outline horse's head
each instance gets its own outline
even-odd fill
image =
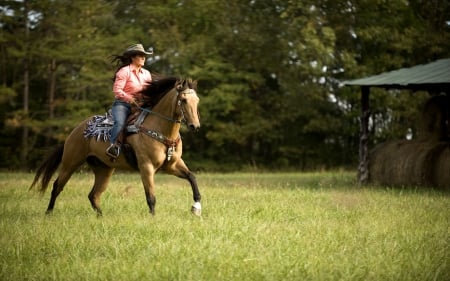
[[[187,126],[194,131],[198,131],[200,127],[200,119],[198,110],[199,98],[196,91],[197,89],[197,81],[193,81],[190,79],[178,81],[176,85],[176,89],[178,93],[177,98],[177,103],[180,109],[182,117],[186,122]]]

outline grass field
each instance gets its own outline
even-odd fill
[[[1,267],[0,280],[259,280],[450,280],[450,193],[428,189],[402,189],[358,187],[355,183],[355,174],[348,172],[322,172],[318,173],[277,173],[198,174],[197,178],[203,197],[203,214],[201,219],[190,214],[192,195],[188,183],[177,178],[164,175],[157,175],[157,201],[155,218],[149,215],[138,174],[116,174],[102,199],[103,217],[97,218],[87,199],[93,177],[88,172],[74,175],[57,201],[54,213],[49,216],[44,215],[49,198],[50,188],[42,198],[36,191],[27,191],[34,175],[22,173],[0,173],[0,259]]]

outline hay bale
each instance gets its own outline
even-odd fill
[[[440,154],[437,158],[434,164],[433,175],[432,174],[433,185],[444,189],[450,190],[450,145],[448,142],[443,149],[442,149]]]
[[[450,149],[448,116],[450,111],[449,107],[450,101],[448,96],[442,95],[437,95],[430,98],[425,105],[423,110],[418,140],[397,140],[384,142],[375,147],[369,154],[369,181],[378,184],[393,186],[431,186],[450,189]]]
[[[369,181],[378,184],[393,186],[436,186],[445,187],[450,185],[449,174],[450,170],[445,170],[450,164],[450,152],[448,152],[449,143],[444,142],[411,141],[405,140],[395,140],[386,142],[379,145],[371,151],[369,159]]]

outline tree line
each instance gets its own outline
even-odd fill
[[[111,55],[120,54],[129,44],[140,43],[155,50],[146,66],[150,71],[164,75],[188,77],[198,80],[202,129],[196,134],[183,130],[185,160],[195,169],[216,170],[233,170],[249,168],[276,169],[312,169],[356,166],[359,134],[359,88],[341,86],[339,82],[423,63],[450,56],[450,3],[445,0],[378,1],[374,0],[322,0],[296,1],[274,0],[223,1],[215,0],[23,0],[0,2],[0,169],[34,169],[52,146],[62,141],[79,122],[95,114],[103,114],[112,104],[112,79],[116,66],[111,63]],[[371,96],[372,111],[371,130],[373,144],[389,138],[415,137],[417,113],[428,93],[400,91],[386,92],[374,89]]]

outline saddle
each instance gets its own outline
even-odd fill
[[[111,134],[111,130],[113,126],[114,122],[112,115],[111,110],[109,110],[103,115],[97,115],[93,116],[91,120],[89,120],[86,127],[84,131],[84,138],[93,138],[98,141],[102,141],[106,142],[110,140]],[[127,124],[124,129],[119,136],[118,140],[121,144],[125,144],[125,135],[133,134],[138,132],[140,126],[144,120],[148,113],[145,111],[136,111],[131,113],[127,120]]]
[[[127,162],[133,167],[137,170],[138,169],[136,156],[133,148],[126,141],[126,136],[137,133],[139,130],[139,128],[148,113],[145,111],[138,111],[136,110],[130,114],[127,120],[127,124],[118,137],[117,141],[121,144],[122,150]],[[103,115],[97,115],[93,116],[91,120],[89,120],[83,134],[85,138],[93,138],[97,141],[109,142],[111,135],[111,130],[113,126],[114,122],[112,115],[111,110],[109,110]]]

